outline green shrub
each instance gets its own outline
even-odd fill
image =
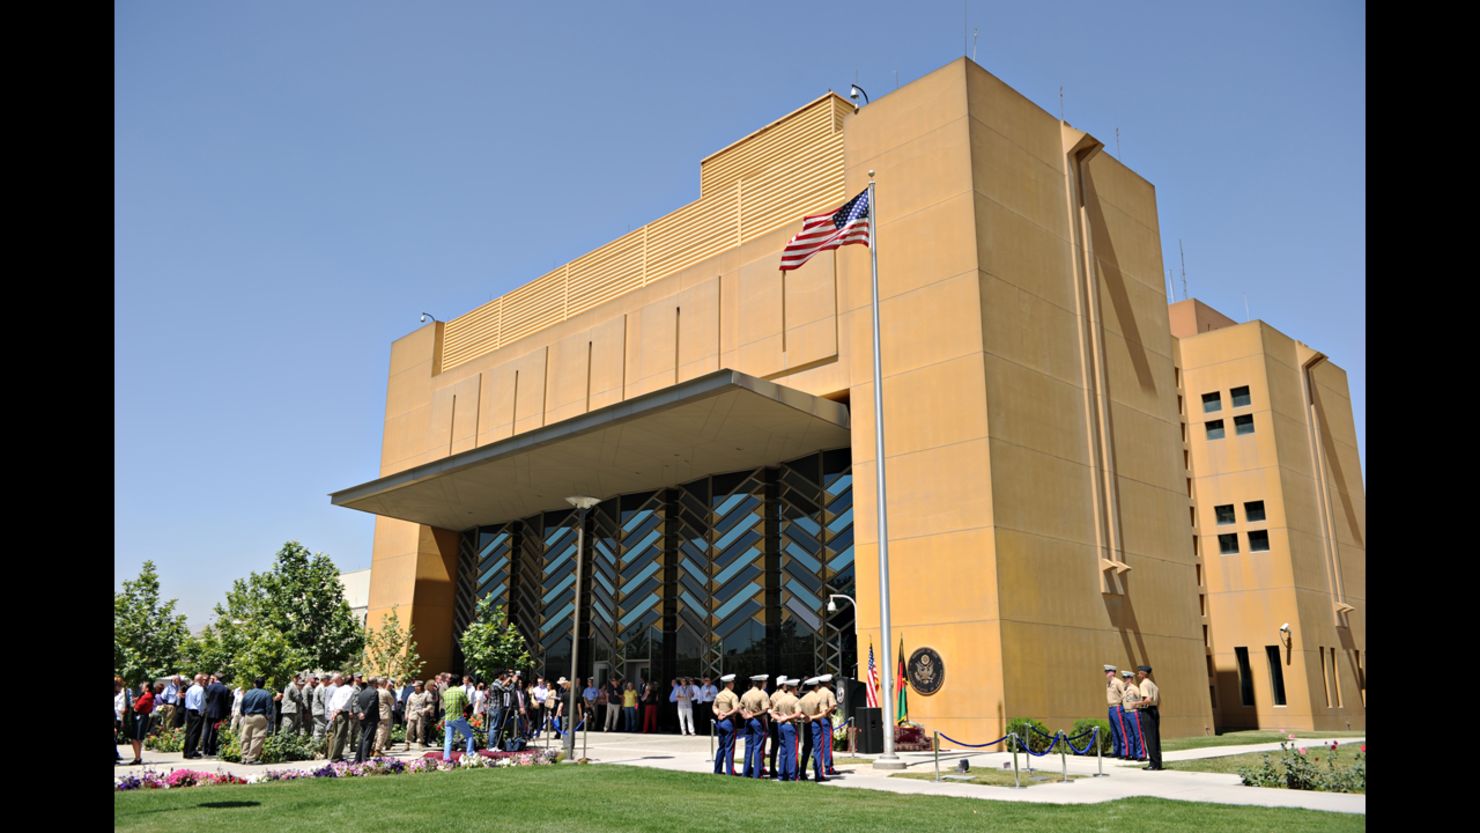
[[[1100,719],[1080,719],[1065,733],[1068,737],[1072,738],[1099,728],[1098,742],[1101,752],[1105,755],[1109,755],[1112,751],[1112,739],[1108,721]],[[1076,755],[1075,748],[1083,748],[1088,747],[1084,754],[1088,756],[1094,756],[1096,751],[1089,737],[1080,737],[1072,742],[1072,746],[1068,750],[1069,755]]]
[[[240,763],[242,759],[239,737],[227,727],[224,720],[223,725],[218,732],[218,752],[221,759],[229,762]]]
[[[1266,753],[1262,757],[1260,766],[1254,767],[1240,767],[1238,771],[1242,784],[1246,786],[1263,787],[1278,787],[1282,785],[1283,778],[1273,762],[1272,754]]]
[[[267,737],[262,748],[261,761],[269,764],[313,759],[317,755],[310,736],[287,732],[278,732]]]
[[[148,737],[145,742],[145,748],[153,751],[171,753],[181,752],[184,746],[185,734],[183,727],[162,730]]]
[[[1342,750],[1338,743],[1313,747],[1297,747],[1282,742],[1277,766],[1272,753],[1263,755],[1258,767],[1240,767],[1238,773],[1244,786],[1281,787],[1292,789],[1339,792],[1365,792],[1365,752],[1357,751],[1353,765],[1343,766],[1340,760]]]
[[[1052,734],[1042,722],[1035,719],[1022,717],[1010,719],[1007,725],[1007,733],[1017,735],[1027,742],[1030,749],[1035,752],[1043,752],[1048,749],[1053,742]],[[1038,730],[1032,732],[1029,727]]]

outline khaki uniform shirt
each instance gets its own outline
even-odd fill
[[[1124,686],[1124,690],[1122,702],[1123,707],[1127,709],[1133,709],[1138,707],[1142,699],[1141,693],[1134,682],[1126,682]]]
[[[809,718],[819,716],[823,710],[823,700],[817,691],[811,691],[801,697],[798,704],[798,708],[801,713]]]
[[[797,705],[799,701],[794,695],[784,690],[775,694],[771,699],[771,708],[777,717],[788,717],[798,713]]]
[[[825,685],[818,689],[819,698],[822,702],[823,713],[830,714],[835,710],[838,704],[837,700],[832,690],[829,686]]]
[[[1159,689],[1150,678],[1138,682],[1138,686],[1142,697],[1142,707],[1159,706]]]
[[[429,694],[424,690],[420,692],[414,692],[408,699],[406,710],[406,714],[408,718],[430,713],[432,706]]]
[[[1123,701],[1125,684],[1121,679],[1116,679],[1112,678],[1107,680],[1107,705],[1112,706],[1121,705]]]
[[[724,689],[717,694],[713,703],[713,710],[717,716],[726,714],[738,707],[740,703],[740,699],[732,690]]]
[[[388,687],[379,689],[378,696],[378,703],[381,716],[380,720],[381,724],[388,724],[393,720],[392,716],[395,699]]]
[[[756,716],[770,709],[770,699],[762,689],[752,688],[740,697],[740,704],[751,716]]]

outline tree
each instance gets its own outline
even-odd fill
[[[417,650],[417,644],[413,638],[414,626],[409,625],[403,630],[398,616],[397,609],[393,608],[381,621],[379,627],[367,634],[361,666],[365,673],[376,676],[383,676],[405,682],[419,675],[425,664]]]
[[[475,617],[463,633],[459,643],[464,656],[465,670],[484,679],[492,679],[505,668],[524,669],[532,666],[532,659],[527,649],[527,642],[515,626],[508,620],[507,613],[501,605],[495,605],[492,596],[486,596],[478,602]]]
[[[268,678],[270,687],[282,687],[294,673],[307,669],[350,670],[350,664],[360,659],[364,641],[363,631],[344,598],[338,570],[325,554],[312,555],[298,542],[290,541],[278,552],[271,570],[234,581],[224,603],[215,605],[216,621],[190,642],[190,654],[202,671],[224,671],[243,681],[260,675]]]
[[[145,561],[137,580],[124,580],[122,592],[115,594],[115,670],[130,686],[178,671],[189,635],[185,614],[175,614],[176,598],[160,606],[158,576],[153,561]]]
[[[247,583],[260,598],[260,613],[265,620],[277,627],[293,648],[303,655],[308,666],[321,669],[342,668],[360,656],[364,642],[364,633],[345,599],[338,570],[327,556],[321,553],[312,555],[298,541],[289,541],[279,551],[272,569],[267,574],[251,574]]]

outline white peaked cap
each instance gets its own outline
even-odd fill
[[[721,682],[730,682],[735,680],[737,674],[731,673],[730,674],[726,674],[720,677]]]

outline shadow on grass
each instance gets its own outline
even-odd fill
[[[215,801],[213,802],[204,802],[196,806],[207,808],[230,808],[251,807],[260,806],[261,802],[255,801]]]

